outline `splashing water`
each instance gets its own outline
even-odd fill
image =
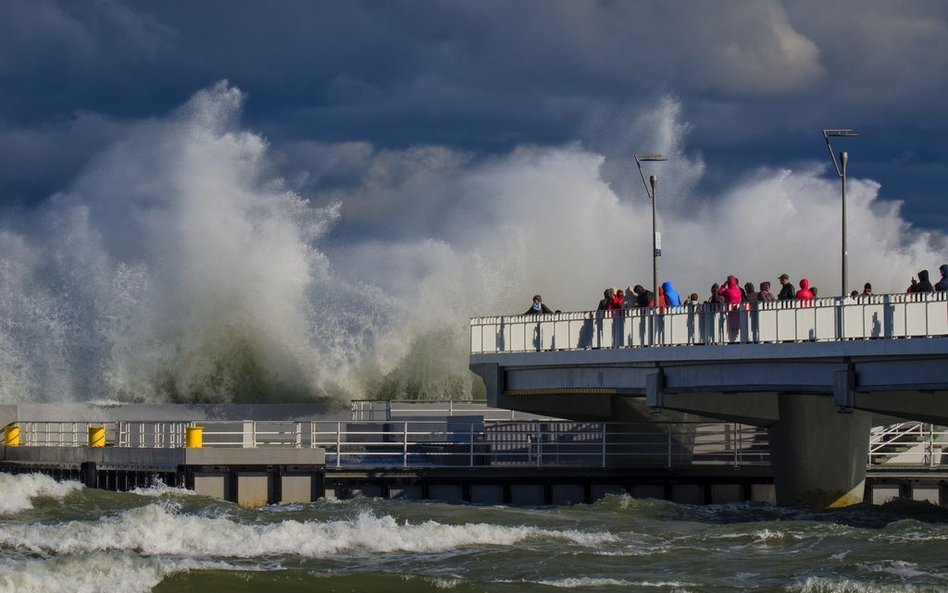
[[[603,178],[619,171],[612,160],[577,146],[520,148],[507,155],[480,160],[438,146],[386,152],[347,144],[323,146],[323,154],[360,172],[343,188],[316,179],[295,190],[278,174],[265,139],[240,127],[241,91],[222,83],[200,92],[170,116],[141,123],[123,142],[93,160],[72,185],[31,213],[8,213],[0,237],[0,401],[289,401],[328,397],[468,397],[473,385],[467,366],[467,317],[523,311],[536,291],[556,310],[593,309],[604,287],[644,283],[651,275],[649,203],[617,194]],[[652,129],[664,152],[678,156],[662,166],[669,198],[658,201],[664,251],[659,271],[683,293],[698,292],[731,272],[755,283],[786,271],[834,293],[838,276],[837,184],[822,169],[758,171],[713,200],[693,193],[703,167],[700,157],[689,157],[668,131],[684,132],[679,104],[666,100],[635,129]],[[875,182],[855,179],[850,186],[850,282],[872,281],[877,290],[903,291],[908,269],[937,269],[946,241],[944,234],[915,232],[900,217],[898,203],[880,201]],[[359,230],[340,241],[329,241],[337,228]]]

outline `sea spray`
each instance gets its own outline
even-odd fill
[[[651,275],[650,203],[630,190],[618,191],[607,181],[619,173],[615,161],[577,145],[520,147],[507,154],[477,157],[442,147],[353,151],[350,144],[326,145],[327,161],[362,159],[342,185],[325,166],[304,185],[293,185],[282,177],[266,139],[241,127],[242,93],[224,82],[201,91],[174,113],[139,123],[121,143],[92,159],[78,179],[34,211],[7,215],[8,228],[0,229],[0,401],[286,401],[330,397],[466,398],[477,392],[467,366],[469,316],[521,313],[537,291],[554,310],[590,310],[605,287],[645,283]],[[830,296],[838,291],[838,185],[821,166],[753,171],[716,197],[699,194],[702,159],[688,153],[681,105],[666,99],[634,129],[641,138],[653,138],[673,159],[660,165],[664,191],[656,201],[664,246],[659,271],[683,293],[702,293],[729,273],[757,283],[784,272],[808,278]],[[900,216],[898,203],[881,200],[877,183],[853,176],[849,190],[851,283],[872,281],[878,292],[905,290],[907,270],[936,269],[946,244],[943,232],[916,233]]]

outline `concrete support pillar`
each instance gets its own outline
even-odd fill
[[[778,395],[779,420],[769,428],[769,439],[777,502],[781,506],[807,506],[819,508],[840,507],[863,502],[871,414],[866,412],[839,413],[831,397],[812,394],[782,393]]]

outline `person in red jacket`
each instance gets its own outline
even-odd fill
[[[742,294],[738,284],[738,280],[732,275],[727,277],[726,285],[720,289],[719,294],[724,300],[724,304],[731,305],[740,303],[742,299]]]
[[[796,292],[795,298],[799,300],[811,301],[815,298],[813,293],[810,289],[808,280],[805,278],[801,279],[799,284],[801,289]]]

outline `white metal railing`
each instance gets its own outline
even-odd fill
[[[927,423],[917,422],[905,422],[883,427],[873,428],[870,437],[868,463],[870,467],[920,466],[937,467],[942,465],[942,459],[948,446],[948,429]]]
[[[31,421],[22,421],[15,423],[20,429],[20,440],[22,446],[53,447],[75,447],[88,445],[89,428],[105,428],[105,445],[110,446],[130,448],[179,448],[185,445],[185,429],[195,424],[188,422],[154,422],[120,421],[84,422],[52,421],[37,422]]]
[[[378,421],[391,420],[402,416],[427,417],[482,416],[484,421],[526,420],[543,419],[550,420],[555,419],[536,414],[491,407],[485,402],[443,400],[423,401],[401,400],[352,400],[351,405],[351,419],[358,421]]]
[[[136,448],[184,448],[186,428],[193,426],[203,427],[203,447],[266,448],[324,448],[327,466],[340,467],[509,466],[568,466],[599,467],[633,465],[674,467],[684,465],[722,465],[733,466],[769,464],[767,429],[732,423],[609,423],[556,420],[515,420],[475,422],[444,420],[363,421],[323,421],[77,422],[19,422],[20,446],[69,448],[88,445],[88,430],[92,427],[105,427],[107,447]],[[948,429],[924,423],[910,422],[873,429],[870,436],[868,466],[940,467],[948,464],[944,449],[948,447]]]
[[[948,336],[948,292],[882,295],[857,299],[825,298],[812,301],[780,301],[769,303],[742,303],[734,305],[701,304],[655,309],[645,308],[536,315],[477,317],[470,320],[472,354],[658,346],[715,344],[856,340]]]
[[[336,467],[511,466],[577,466],[590,467],[631,464],[667,466],[709,464],[736,466],[767,463],[766,431],[738,424],[666,424],[656,423],[628,424],[535,420],[491,422],[453,421],[449,418],[440,420],[371,421],[305,421],[95,422],[16,422],[20,429],[20,447],[78,447],[88,445],[88,428],[105,427],[107,447],[138,448],[184,448],[187,427],[202,426],[204,447],[259,447],[324,448],[328,465]]]

